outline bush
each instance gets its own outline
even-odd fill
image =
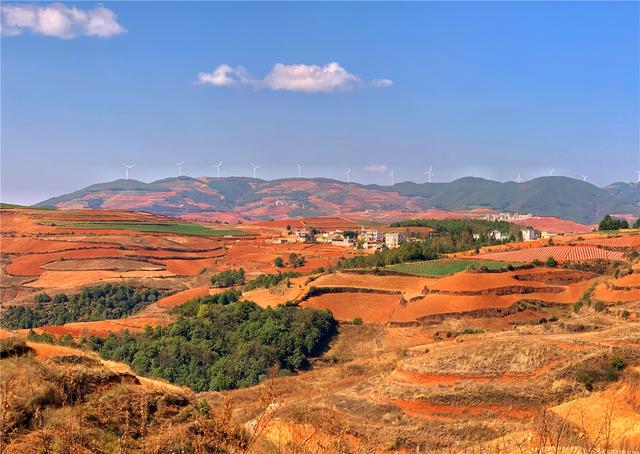
[[[551,267],[555,267],[557,266],[557,262],[553,257],[549,257],[548,259],[547,257],[546,263],[545,261],[546,266]]]
[[[24,340],[13,337],[9,337],[0,339],[0,358],[5,358],[13,356],[21,356],[27,353],[32,350],[26,345],[26,343]]]
[[[284,267],[285,265],[284,260],[280,257],[278,257],[274,259],[274,263],[275,267],[280,268]]]
[[[534,259],[532,262],[533,265],[536,266],[541,266],[543,262],[538,259]]]
[[[362,318],[358,317],[353,319],[352,324],[358,326],[363,324],[363,322]]]
[[[41,293],[37,295],[36,295],[34,299],[35,302],[38,303],[47,303],[52,301],[51,297],[46,293]]]
[[[573,309],[575,313],[578,313],[582,307],[583,306],[583,302],[582,301],[578,301],[573,305]]]
[[[211,277],[211,284],[215,287],[219,287],[223,288],[232,286],[233,285],[241,285],[245,283],[245,272],[243,268],[236,270],[226,270],[216,274]]]
[[[621,315],[623,318],[628,319],[630,316],[630,312],[628,310],[624,310]]]
[[[598,312],[602,312],[605,311],[606,307],[606,304],[602,301],[598,300],[594,305],[594,310]]]
[[[587,365],[578,369],[576,375],[577,380],[584,385],[587,390],[592,391],[599,382],[612,382],[617,380],[624,369],[627,365],[627,361],[622,357],[616,355],[595,365]]]
[[[289,253],[289,266],[293,268],[298,267],[304,266],[306,262],[305,258],[295,253],[291,253],[290,255]]]

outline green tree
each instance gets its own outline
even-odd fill
[[[233,285],[240,285],[244,284],[245,280],[245,270],[241,268],[237,270],[227,270],[220,272],[216,274],[211,277],[211,284],[215,287],[229,287]]]
[[[274,263],[275,267],[280,268],[284,267],[285,264],[283,259],[281,257],[277,257],[274,259]]]

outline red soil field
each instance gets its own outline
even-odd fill
[[[190,213],[178,216],[179,218],[191,221],[195,221],[206,222],[212,223],[217,221],[223,223],[235,224],[239,222],[246,222],[247,218],[243,215],[237,213],[229,212],[200,212],[198,213]],[[235,229],[238,226],[234,226]]]
[[[589,225],[581,224],[571,221],[553,217],[536,217],[538,216],[525,219],[514,220],[513,223],[531,227],[537,230],[545,231],[556,234],[577,233],[587,233],[593,231],[593,229],[597,227],[596,225]]]
[[[497,416],[510,419],[527,419],[535,416],[537,412],[537,408],[533,407],[516,407],[509,405],[501,405],[497,404],[491,405],[461,406],[441,404],[434,404],[413,400],[394,400],[393,402],[405,412],[410,415],[422,418],[429,418],[439,417],[447,419],[453,416],[476,416],[480,417],[493,416]]]
[[[609,286],[604,283],[600,283],[593,292],[593,297],[594,299],[603,301],[607,303],[628,302],[640,302],[640,288],[636,287],[632,287],[631,289],[618,289]],[[611,283],[616,281],[610,281]]]
[[[185,290],[163,298],[156,302],[157,307],[165,309],[177,307],[192,299],[210,294],[210,289],[207,287],[198,287],[191,289]]]
[[[127,318],[119,320],[108,320],[92,322],[80,322],[68,323],[64,325],[50,326],[42,327],[36,330],[48,333],[57,336],[63,336],[69,334],[74,338],[78,338],[82,336],[96,336],[105,337],[112,333],[121,332],[125,330],[132,332],[138,332],[143,331],[145,326],[155,326],[161,324],[168,324],[170,319],[166,319],[153,317],[147,318]]]
[[[213,267],[214,260],[210,258],[205,259],[193,260],[160,260],[159,262],[166,266],[167,271],[176,275],[183,276],[194,276],[200,273],[203,269]]]
[[[421,295],[425,287],[438,280],[435,279],[409,276],[380,276],[369,274],[355,274],[338,272],[321,276],[310,285],[318,287],[348,287],[395,291],[402,293],[408,298]]]
[[[37,280],[24,284],[28,287],[47,289],[70,289],[81,286],[98,284],[103,281],[116,281],[124,279],[143,278],[160,278],[173,276],[169,271],[130,271],[126,272],[118,271],[79,271],[75,271],[44,271]]]
[[[621,237],[599,238],[592,238],[584,240],[583,243],[594,245],[607,247],[622,248],[636,248],[640,247],[640,235],[626,235]]]
[[[475,257],[481,259],[502,261],[523,262],[530,262],[537,259],[543,261],[551,257],[559,262],[570,261],[582,261],[599,259],[624,261],[624,256],[622,252],[605,250],[600,248],[586,246],[582,247],[578,246],[550,246],[548,247],[540,247],[524,250],[490,253],[480,255]]]
[[[160,250],[126,250],[114,248],[96,248],[92,249],[82,249],[59,252],[54,252],[46,254],[36,254],[13,257],[12,262],[6,267],[9,274],[21,276],[32,276],[41,274],[43,271],[41,267],[45,264],[63,259],[104,258],[130,257],[145,258],[160,258],[165,257],[176,260],[183,256],[185,259],[200,258],[202,259],[210,257],[212,258],[221,257],[224,252],[223,250],[219,250],[208,253],[184,252]],[[184,260],[188,262],[192,260]]]
[[[383,324],[388,322],[391,318],[395,308],[398,306],[400,299],[399,295],[367,293],[329,293],[310,298],[300,305],[306,308],[325,309],[329,309],[337,320],[349,321],[359,317],[368,322]]]
[[[45,358],[57,356],[77,355],[82,353],[77,349],[69,347],[41,343],[27,342],[27,346],[33,350],[37,356]]]
[[[83,248],[95,248],[95,244],[71,241],[65,241],[47,240],[30,237],[0,237],[0,250],[4,253],[25,253],[23,252],[37,253],[52,252],[65,250]]]
[[[613,287],[631,287],[640,288],[640,273],[634,273],[625,275],[619,278],[611,280],[610,283]]]

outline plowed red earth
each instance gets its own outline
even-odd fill
[[[348,321],[359,318],[369,322],[383,324],[389,321],[400,300],[400,296],[396,295],[367,293],[330,293],[314,297],[302,303],[301,306],[310,308],[331,310],[335,318],[339,320]]]
[[[640,247],[640,235],[626,235],[621,237],[607,238],[596,238],[586,239],[583,243],[591,245],[619,248],[635,248]]]
[[[66,241],[46,240],[29,237],[1,237],[0,242],[0,250],[4,253],[24,253],[25,251],[33,253],[37,253],[52,252],[72,249],[87,248],[94,248],[95,244],[71,241]]]
[[[592,231],[597,226],[593,225],[588,225],[576,223],[571,221],[552,217],[532,217],[530,218],[517,220],[513,221],[514,223],[531,227],[537,230],[545,231],[556,234],[579,233],[587,233]]]
[[[192,299],[210,294],[210,289],[207,287],[200,287],[191,289],[180,292],[174,294],[161,299],[157,301],[156,305],[160,308],[167,309],[177,307]]]
[[[407,414],[423,418],[441,418],[449,420],[453,416],[479,416],[494,417],[496,416],[509,419],[527,419],[533,417],[537,413],[538,409],[534,407],[530,408],[517,407],[509,405],[489,405],[461,406],[441,404],[435,404],[413,400],[396,400],[392,401]]]
[[[617,251],[611,251],[595,247],[584,246],[584,247],[574,246],[552,246],[548,247],[540,247],[514,251],[489,253],[475,257],[490,260],[520,262],[530,262],[537,259],[543,261],[551,257],[560,262],[569,261],[582,261],[599,259],[624,261],[624,256],[623,252]]]

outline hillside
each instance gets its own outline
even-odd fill
[[[205,177],[195,178],[183,176],[146,183],[134,180],[121,180],[93,185],[75,192],[39,202],[36,206],[66,209],[99,208],[135,210],[175,216],[190,213],[233,212],[250,219],[261,219],[345,214],[351,212],[399,210],[409,212],[432,208],[455,211],[482,208],[557,217],[584,223],[595,223],[606,213],[640,213],[637,191],[633,188],[621,190],[603,189],[588,183],[565,177],[543,177],[519,184],[512,182],[503,183],[479,178],[467,177],[447,183],[421,183],[405,182],[390,186],[364,185],[322,178],[304,179],[293,178],[268,181],[244,177],[229,177],[219,178]]]

